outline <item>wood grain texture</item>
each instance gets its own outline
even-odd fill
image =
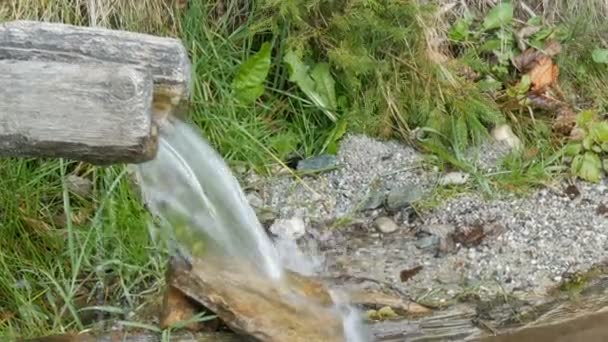
[[[191,91],[191,67],[187,52],[181,41],[171,38],[167,38],[125,31],[77,26],[63,24],[32,21],[12,21],[0,24],[0,59],[31,60],[53,61],[73,63],[96,62],[140,65],[150,69],[154,79],[155,87],[155,94],[163,94],[173,99],[179,100],[188,98]]]
[[[151,114],[153,83],[151,72],[132,65],[79,64],[39,61],[0,60],[0,156],[60,157],[85,161],[97,164],[146,161],[154,157],[156,153],[156,136]]]

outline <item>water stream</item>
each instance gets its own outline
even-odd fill
[[[312,256],[302,253],[292,241],[277,241],[277,245],[267,236],[254,211],[247,201],[238,182],[221,156],[189,125],[179,120],[162,127],[157,157],[152,161],[138,165],[138,178],[145,199],[151,211],[161,220],[161,224],[170,235],[178,252],[185,257],[199,257],[213,255],[215,260],[245,260],[255,265],[251,272],[257,272],[278,284],[282,283],[286,267],[304,273],[314,272],[315,264]],[[367,342],[358,311],[347,305],[339,292],[329,291],[342,317],[345,335],[348,342]]]

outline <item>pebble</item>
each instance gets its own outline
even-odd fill
[[[374,222],[376,229],[382,233],[387,234],[395,232],[398,228],[397,224],[390,218],[388,217],[378,217]]]
[[[440,238],[436,236],[432,235],[431,235],[419,239],[414,243],[417,248],[425,250],[437,250],[439,247],[440,242]]]
[[[443,186],[450,185],[461,185],[466,183],[470,177],[470,175],[466,173],[460,172],[450,172],[443,176],[439,179],[438,183]]]

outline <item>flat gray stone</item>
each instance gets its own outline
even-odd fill
[[[315,171],[327,169],[337,166],[337,158],[333,155],[325,154],[321,155],[299,161],[297,165],[297,171]]]

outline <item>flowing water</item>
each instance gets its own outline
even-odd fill
[[[284,270],[288,267],[295,271],[307,274],[314,273],[318,262],[310,256],[302,253],[294,242],[278,241],[276,246],[266,234],[246,198],[238,182],[220,155],[194,130],[187,123],[176,121],[162,128],[157,157],[152,161],[138,165],[138,178],[145,198],[151,210],[170,234],[179,253],[187,257],[210,255],[216,256],[215,260],[233,260],[237,258],[254,263],[255,267],[251,272],[257,272],[279,284],[283,280]],[[345,334],[348,342],[362,342],[367,340],[363,331],[359,313],[347,304],[337,291],[329,291],[342,317]]]

